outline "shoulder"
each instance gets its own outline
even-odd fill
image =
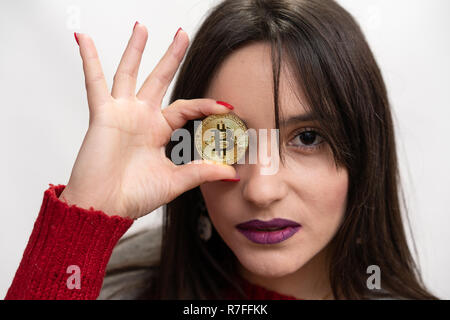
[[[108,263],[100,294],[97,299],[136,299],[151,286],[152,280],[157,274],[160,258],[162,229],[160,225],[159,227],[146,229],[125,238],[120,239],[118,243],[113,250],[111,257]]]

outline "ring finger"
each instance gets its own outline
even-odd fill
[[[139,67],[148,36],[147,28],[142,24],[136,22],[132,35],[124,52],[117,70],[115,74],[111,94],[115,98],[121,98],[134,96],[135,92],[137,76]]]

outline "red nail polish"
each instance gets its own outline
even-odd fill
[[[75,32],[74,31],[74,36],[77,43],[79,46],[79,42],[77,37],[77,33]]]
[[[216,101],[217,104],[220,104],[232,110],[235,108],[231,105],[225,102],[221,101]]]
[[[240,178],[238,174],[236,172],[236,174],[235,178],[229,179],[221,179],[221,181],[237,182],[240,181]]]
[[[138,21],[136,21],[134,25],[133,30],[133,32],[135,28],[138,23]]]
[[[183,29],[180,27],[179,27],[176,33],[177,34],[175,34],[173,39],[175,39],[179,31]]]

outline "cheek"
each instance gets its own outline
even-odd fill
[[[308,215],[305,222],[313,231],[319,238],[331,238],[337,230],[342,222],[346,211],[348,186],[348,174],[346,169],[340,169],[317,168],[310,173],[310,184],[298,186],[298,190],[302,194],[301,198],[307,208],[306,211]]]
[[[346,209],[346,203],[348,186],[347,171],[343,171],[338,175],[333,177],[326,190],[329,193],[324,193],[324,200],[322,203],[322,208],[320,208],[319,213],[323,220],[317,222],[322,224],[319,229],[323,232],[322,236],[326,237],[328,241],[334,236],[341,224],[345,215]]]
[[[345,213],[348,188],[348,171],[344,168],[336,168],[333,161],[331,150],[314,156],[302,156],[292,157],[289,161],[289,178],[291,188],[295,193],[298,200],[303,221],[306,230],[310,230],[316,236],[322,238],[324,237],[329,238],[331,233],[335,232],[341,223]]]
[[[232,203],[237,203],[236,198],[233,202],[233,193],[225,192],[224,188],[223,183],[219,182],[209,182],[201,185],[200,188],[204,197],[210,219],[217,231],[223,236],[223,232],[222,227],[229,225],[234,218],[233,216],[233,212],[237,212],[239,211],[232,207]]]

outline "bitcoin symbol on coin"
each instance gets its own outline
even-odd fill
[[[196,128],[195,137],[194,136],[196,149],[201,158],[230,165],[237,162],[245,153],[248,146],[248,139],[247,128],[240,118],[233,114],[217,114],[215,115],[211,115],[202,120],[201,124]]]

